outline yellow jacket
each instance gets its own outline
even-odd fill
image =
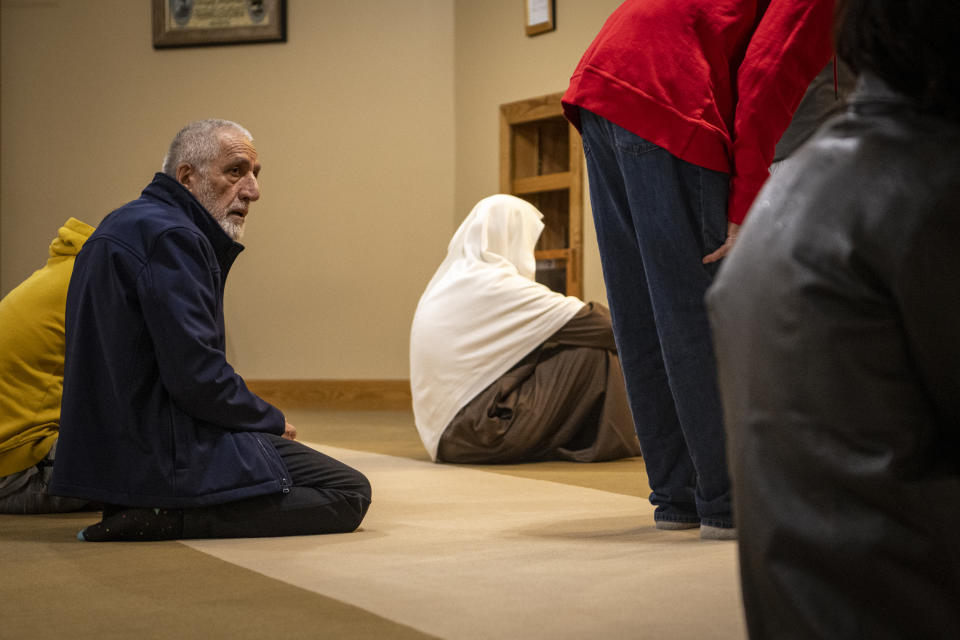
[[[71,217],[64,224],[51,244],[47,264],[35,272],[0,301],[0,477],[21,471],[35,465],[47,455],[58,435],[64,364],[64,321],[66,294],[76,255],[95,228]]]

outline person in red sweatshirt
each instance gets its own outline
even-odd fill
[[[810,83],[831,58],[832,0],[627,0],[611,15],[582,58],[563,98],[565,115],[581,131],[588,171],[592,206],[613,325],[634,420],[648,472],[656,526],[661,529],[699,528],[702,539],[736,538],[725,454],[725,440],[714,353],[703,297],[723,257],[730,250],[753,199],[768,176],[775,147]]]

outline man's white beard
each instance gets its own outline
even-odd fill
[[[234,241],[238,242],[243,238],[245,220],[241,219],[237,220],[227,217],[221,219],[217,219],[217,221],[221,227]]]
[[[227,235],[238,243],[243,237],[245,218],[231,218],[228,214],[231,209],[242,208],[236,199],[225,207],[218,208],[216,202],[216,196],[207,179],[201,180],[195,195],[197,199],[218,223]]]

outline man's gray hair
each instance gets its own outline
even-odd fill
[[[247,129],[234,122],[221,119],[207,119],[191,122],[179,131],[173,140],[163,161],[162,168],[163,173],[175,179],[178,166],[182,164],[188,164],[198,171],[203,172],[207,164],[219,154],[220,148],[218,132],[225,129],[232,129],[240,133],[252,142],[253,138]]]

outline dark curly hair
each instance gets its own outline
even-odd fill
[[[918,101],[922,108],[955,117],[960,115],[960,0],[836,0],[835,39],[837,53],[857,73],[868,71],[881,78],[892,88]]]

